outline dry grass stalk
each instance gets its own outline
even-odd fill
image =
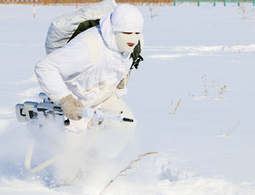
[[[254,9],[246,7],[242,5],[243,6],[239,6],[238,9],[241,11],[239,13],[243,14],[242,15],[242,20],[247,20],[245,19],[251,20],[251,18],[254,14]]]
[[[189,93],[187,94],[190,95],[192,97],[193,97],[195,96]]]
[[[156,15],[157,17],[157,13],[153,12],[155,11],[155,6],[153,9],[150,5],[149,7],[151,16],[151,20],[153,21],[153,19]]]
[[[141,158],[151,154],[156,154],[159,152],[147,152],[149,153],[141,154],[136,160],[132,160],[129,165],[118,174],[114,179],[109,182],[107,186],[103,189],[99,195],[101,195],[107,187],[109,187],[110,184],[120,176],[127,176],[124,174],[123,173],[130,169],[136,168],[135,166],[131,166],[132,164],[141,160],[142,160]]]
[[[225,93],[227,93],[226,89],[226,85],[224,85],[224,86],[220,88],[221,89],[217,92],[218,98],[219,99],[223,99],[221,96]]]
[[[226,136],[230,135],[234,130],[235,129],[236,129],[240,122],[240,117],[239,120],[236,126],[231,129],[230,132],[228,129]]]
[[[239,55],[240,53],[241,55],[241,52],[239,48],[238,39],[237,39],[236,43]]]
[[[217,85],[218,81],[216,79],[213,81],[212,82],[208,87],[206,84],[206,75],[205,75],[201,77],[203,79],[204,85],[204,89],[203,96],[208,96],[209,94],[209,90],[210,90],[216,87],[219,87],[219,85]]]
[[[173,115],[175,115],[177,109],[181,101],[181,97],[177,105],[176,106],[175,110],[174,111]]]

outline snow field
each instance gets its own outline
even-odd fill
[[[108,160],[95,158],[86,165],[85,175],[83,181],[72,186],[56,188],[53,165],[36,174],[27,173],[24,167],[25,154],[29,140],[29,132],[24,124],[18,123],[15,116],[14,105],[28,100],[39,101],[37,95],[41,91],[33,72],[34,65],[45,56],[44,43],[49,24],[57,16],[75,10],[75,6],[70,7],[54,6],[36,6],[36,19],[32,17],[32,6],[8,5],[0,5],[0,67],[0,83],[1,89],[0,102],[0,194],[53,194],[88,194],[92,195],[98,194],[107,184],[112,179],[134,159],[146,152],[155,151],[160,153],[145,157],[140,161],[134,164],[135,168],[126,172],[126,176],[119,177],[107,188],[103,194],[117,194],[184,195],[234,195],[255,194],[254,168],[255,160],[254,154],[255,106],[254,93],[255,83],[254,73],[255,47],[255,15],[252,4],[245,4],[241,8],[234,4],[221,5],[203,4],[199,7],[186,4],[173,7],[156,7],[152,10],[158,15],[151,20],[149,7],[139,6],[145,20],[144,32],[145,44],[143,55],[145,61],[141,63],[139,69],[133,71],[128,86],[128,93],[125,100],[134,112],[138,121],[135,135],[116,159]],[[36,139],[38,143],[36,147],[33,166],[48,159],[51,154],[50,141],[44,138],[49,137],[55,132],[47,128],[44,132],[37,132]],[[216,79],[219,86],[210,89],[207,97],[203,97],[204,83],[201,77],[205,75],[207,87]],[[227,93],[221,94],[222,100],[217,99],[217,93],[225,84]],[[174,116],[175,107],[181,98],[181,100]],[[236,126],[230,136],[225,135]],[[246,9],[245,15],[241,14],[242,9]]]

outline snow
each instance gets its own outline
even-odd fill
[[[14,107],[18,103],[22,103],[26,101],[39,101],[38,94],[41,91],[33,71],[35,64],[45,56],[44,43],[48,27],[53,19],[58,16],[75,10],[75,6],[36,6],[36,18],[33,18],[33,6],[11,5],[0,5],[0,47],[1,61],[0,83],[2,93],[0,95],[0,194],[38,195],[45,194],[54,195],[83,194],[90,195],[99,194],[110,181],[133,160],[141,154],[154,151],[159,153],[145,156],[141,161],[133,163],[137,167],[125,172],[126,176],[118,177],[102,194],[115,194],[184,195],[234,195],[255,194],[255,155],[254,139],[255,135],[255,97],[255,64],[255,15],[252,4],[246,4],[239,7],[235,4],[228,3],[226,7],[219,3],[214,8],[212,4],[201,3],[200,7],[188,4],[173,6],[153,6],[152,14],[157,14],[152,21],[149,6],[138,6],[145,19],[144,31],[145,47],[143,52],[144,62],[140,63],[139,69],[133,71],[128,86],[128,93],[125,100],[132,109],[138,121],[135,135],[116,159],[98,159],[87,166],[90,170],[86,178],[73,186],[59,187],[55,185],[54,171],[52,166],[35,174],[28,173],[24,166],[25,156],[29,140],[29,132],[25,124],[17,122]],[[48,140],[43,139],[43,132],[38,132],[39,136],[32,166],[46,160],[51,147],[47,147]],[[211,86],[213,80],[219,86],[208,90],[208,96],[204,96],[204,85]],[[218,97],[217,93],[225,84],[227,92]],[[175,114],[174,113],[179,100],[181,100]],[[225,135],[233,129],[230,135]]]

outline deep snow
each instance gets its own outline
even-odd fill
[[[112,179],[134,159],[143,153],[155,151],[160,153],[147,156],[135,164],[136,168],[128,171],[125,176],[118,178],[105,190],[104,194],[167,194],[182,195],[187,194],[198,195],[255,194],[255,146],[254,142],[255,134],[255,102],[254,98],[255,80],[254,74],[255,70],[255,14],[253,4],[246,4],[239,7],[235,4],[228,3],[226,7],[219,3],[215,8],[212,4],[203,4],[199,7],[194,5],[184,4],[176,6],[153,7],[153,14],[157,13],[152,22],[149,6],[139,6],[145,20],[144,32],[145,44],[143,55],[145,61],[141,63],[139,69],[133,71],[128,87],[128,93],[125,99],[135,114],[138,122],[135,135],[116,159],[109,160],[101,159],[88,166],[91,170],[83,181],[71,187],[64,187],[54,188],[54,171],[51,166],[36,174],[29,174],[24,168],[24,162],[28,141],[29,133],[25,125],[16,121],[14,105],[28,100],[39,101],[37,95],[41,91],[33,72],[34,65],[45,56],[44,43],[48,27],[53,19],[62,14],[75,10],[75,6],[36,6],[36,18],[32,17],[32,6],[10,5],[0,5],[0,64],[1,68],[0,77],[1,90],[0,99],[0,194],[99,194],[104,187]],[[34,165],[48,159],[47,151],[50,151],[42,132],[38,132],[38,146],[34,158]],[[206,80],[207,87],[216,79],[219,86],[210,90],[207,97],[203,96],[204,86],[202,75]],[[227,92],[220,96],[224,99],[219,100],[217,93],[225,84]],[[225,134],[236,126],[235,130],[229,135]],[[175,106],[181,100],[174,116]]]

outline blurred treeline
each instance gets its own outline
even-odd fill
[[[82,4],[89,4],[99,2],[103,0],[0,0],[0,4],[33,4],[34,2],[38,5],[65,5]],[[116,0],[117,3],[127,3],[137,5],[173,5],[173,3],[175,0]],[[253,0],[226,0],[226,2],[243,2],[247,1],[250,2]],[[214,2],[212,1],[219,2],[224,2],[224,0],[198,0],[201,2]],[[196,3],[199,1],[197,0],[187,0],[187,1]],[[176,0],[176,2],[178,2],[178,0]]]

